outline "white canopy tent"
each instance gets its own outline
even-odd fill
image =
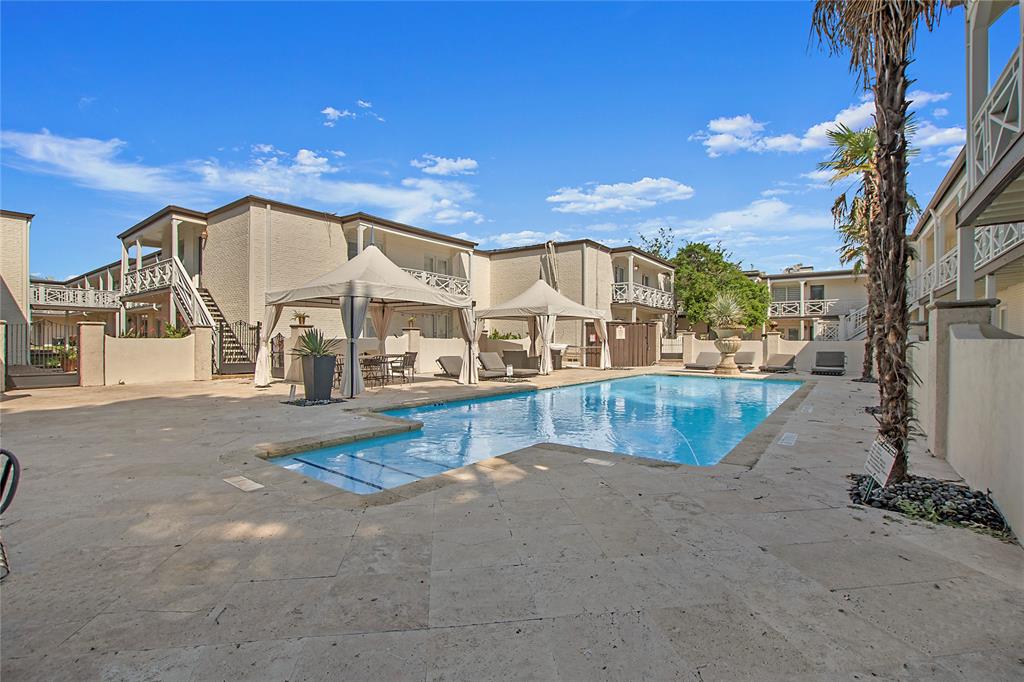
[[[459,311],[467,347],[459,383],[476,383],[476,373],[473,369],[474,351],[478,344],[477,339],[466,334],[476,331],[476,324],[470,299],[445,293],[424,284],[389,260],[376,246],[370,245],[355,257],[329,272],[293,289],[268,292],[265,299],[265,314],[255,372],[255,386],[267,386],[270,382],[270,334],[278,322],[285,306],[339,308],[348,344],[345,362],[343,394],[351,398],[363,391],[363,383],[357,357],[357,342],[363,329],[368,309],[383,353],[388,326],[395,311],[422,308],[455,308]]]
[[[475,311],[477,319],[526,319],[530,328],[531,339],[540,338],[540,374],[549,374],[552,369],[551,348],[554,338],[555,324],[558,319],[571,319],[594,320],[596,333],[601,343],[601,349],[599,366],[603,369],[611,367],[606,324],[609,315],[598,309],[585,307],[564,296],[542,280],[538,280],[521,294],[500,305]]]

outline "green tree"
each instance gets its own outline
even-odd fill
[[[744,274],[739,265],[730,260],[731,254],[718,244],[714,245],[702,242],[690,242],[678,250],[675,256],[670,259],[675,265],[675,284],[677,299],[691,322],[695,321],[709,323],[712,299],[721,292],[731,293],[742,306],[744,313],[741,323],[748,328],[759,326],[767,320],[770,295],[767,285],[762,282],[755,282]]]
[[[910,81],[907,75],[919,24],[931,31],[943,10],[936,0],[817,0],[813,11],[812,30],[831,53],[849,52],[850,70],[873,92],[875,107],[875,128],[878,139],[875,158],[877,170],[879,216],[872,246],[876,255],[874,279],[878,295],[877,359],[881,400],[878,437],[895,450],[896,458],[892,473],[893,480],[899,481],[907,477],[907,453],[911,416],[909,389],[911,371],[907,361],[908,330],[909,326],[906,295],[906,275],[909,252],[906,236],[908,213],[907,170],[907,91]]]

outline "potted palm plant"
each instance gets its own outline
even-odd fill
[[[336,358],[335,354],[339,343],[337,339],[325,339],[323,332],[317,329],[309,329],[299,337],[296,347],[292,351],[293,355],[301,358],[305,396],[307,401],[330,401],[333,386]]]
[[[716,335],[715,347],[722,355],[714,373],[718,375],[739,375],[740,371],[735,362],[735,354],[741,347],[742,341],[740,335],[746,330],[742,322],[745,312],[742,306],[734,295],[729,292],[720,292],[712,299],[709,310],[709,322]]]

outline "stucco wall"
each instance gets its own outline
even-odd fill
[[[234,322],[239,320],[254,321],[250,319],[248,286],[249,278],[249,206],[242,206],[213,216],[209,219],[207,228],[208,236],[203,253],[203,270],[201,285],[208,289],[228,322]]]
[[[801,371],[810,371],[814,364],[815,356],[818,351],[845,351],[847,361],[846,372],[848,376],[860,376],[863,361],[864,341],[799,341],[779,340],[779,353],[796,355],[796,368]]]
[[[1024,281],[998,290],[996,295],[1000,300],[1000,314],[1002,318],[1001,326],[1005,331],[1024,336]]]
[[[195,379],[195,335],[190,335],[180,339],[122,338],[105,337],[104,365],[105,383],[109,385],[116,384],[144,384],[177,381],[190,381]]]
[[[947,460],[973,488],[982,490],[991,489],[993,497],[1017,534],[1024,532],[1024,494],[1024,422],[1021,418],[1021,387],[1024,383],[1024,339],[986,339],[974,334],[979,327],[971,325],[955,325],[950,328],[949,414],[947,448]]]
[[[0,317],[12,324],[25,324],[29,318],[29,219],[5,215],[0,215]]]
[[[912,414],[917,420],[917,429],[920,433],[918,437],[923,438],[929,451],[933,446],[934,420],[935,364],[935,344],[931,341],[918,341],[908,349],[908,360],[916,378],[910,385],[910,395],[912,403]]]

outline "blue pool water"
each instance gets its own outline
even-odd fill
[[[423,422],[420,430],[303,452],[271,460],[276,464],[356,493],[372,494],[544,441],[701,466],[714,465],[799,387],[799,382],[648,375],[519,394],[390,411],[384,414]]]

